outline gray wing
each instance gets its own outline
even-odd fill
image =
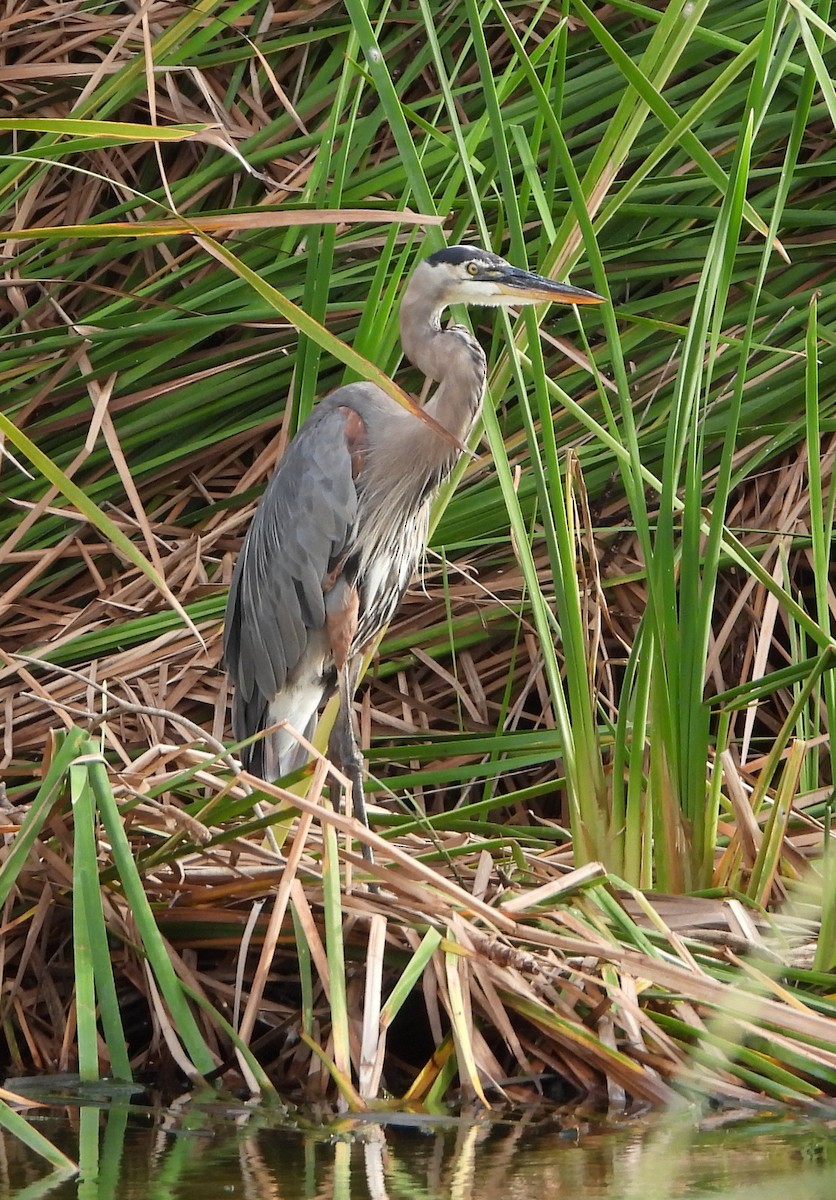
[[[285,686],[289,676],[304,657],[310,632],[325,627],[324,580],[351,543],[357,514],[357,494],[352,475],[352,463],[345,435],[346,418],[336,405],[324,403],[311,415],[293,439],[278,466],[254,515],[234,571],[225,618],[224,661],[237,690],[232,719],[236,739],[244,738],[261,728],[267,706]]]

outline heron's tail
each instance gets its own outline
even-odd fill
[[[233,703],[233,729],[236,740],[242,740],[284,721],[309,741],[316,727],[319,706],[324,698],[322,685],[288,689],[276,695],[271,703],[266,703],[259,697],[260,703],[247,702],[239,698],[237,691]],[[241,760],[245,769],[264,780],[273,781],[302,766],[308,758],[307,751],[288,728],[281,728],[268,733],[241,750]]]

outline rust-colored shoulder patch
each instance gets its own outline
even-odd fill
[[[355,410],[345,405],[339,408],[340,413],[345,417],[345,436],[352,466],[352,478],[356,479],[363,470],[367,445],[367,433],[365,423]]]
[[[354,586],[345,586],[341,596],[342,604],[339,608],[329,607],[326,613],[326,629],[336,668],[340,672],[348,659],[353,641],[357,630],[359,614],[359,594]]]

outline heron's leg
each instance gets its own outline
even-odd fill
[[[329,757],[335,762],[350,781],[352,792],[352,805],[354,814],[368,829],[369,825],[363,786],[363,757],[356,739],[353,718],[353,699],[359,672],[360,662],[351,660],[343,664],[338,673],[339,689],[339,708],[329,740]],[[363,856],[371,863],[373,859],[371,848],[363,842],[361,849]]]
[[[339,708],[329,742],[329,756],[341,769],[351,783],[353,810],[358,819],[368,828],[368,820],[363,789],[363,759],[355,737],[353,721],[353,699],[359,676],[362,656],[350,654],[358,626],[360,600],[357,588],[339,574],[326,590],[326,629],[338,677]],[[363,842],[362,851],[367,861],[373,862],[371,849]]]

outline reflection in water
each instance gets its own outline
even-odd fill
[[[190,1099],[165,1110],[124,1106],[69,1108],[30,1120],[83,1167],[80,1177],[60,1180],[13,1138],[0,1134],[0,1197],[16,1200],[211,1200],[226,1196],[255,1200],[519,1200],[576,1200],[696,1200],[785,1200],[789,1187],[808,1200],[829,1200],[836,1195],[836,1121],[802,1122],[775,1117],[744,1121],[718,1118],[698,1125],[693,1119],[650,1117],[604,1126],[577,1121],[568,1127],[558,1117],[526,1116],[514,1121],[464,1120],[402,1115],[379,1121],[347,1118],[323,1128],[294,1128],[262,1106]]]

